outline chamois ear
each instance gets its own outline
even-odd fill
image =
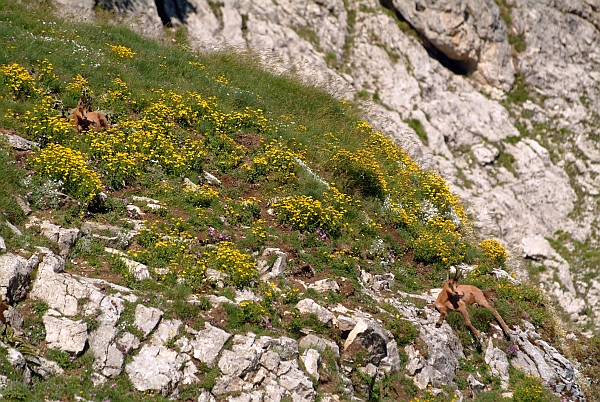
[[[447,273],[447,276],[452,276],[453,279],[456,279],[457,271],[456,267],[451,265]]]

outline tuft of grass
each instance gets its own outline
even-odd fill
[[[521,34],[515,35],[509,34],[508,37],[509,42],[515,50],[516,52],[521,53],[525,51],[527,46],[524,33],[519,33]]]
[[[407,119],[403,121],[408,124],[416,133],[423,143],[423,144],[427,146],[428,144],[428,139],[427,134],[420,120],[418,119]]]
[[[516,161],[513,155],[507,152],[503,151],[501,151],[496,161],[497,164],[505,168],[510,172],[518,179],[519,175],[514,166],[514,165]]]
[[[512,90],[507,94],[506,101],[510,104],[521,104],[530,99],[530,95],[528,91],[522,74],[518,73],[515,77],[515,81]]]

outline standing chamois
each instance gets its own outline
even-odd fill
[[[72,116],[72,121],[75,126],[78,133],[91,128],[95,131],[100,131],[109,127],[107,119],[105,115],[101,113],[97,112],[89,112],[89,104],[85,104],[80,97],[77,107],[74,112]]]
[[[440,317],[435,327],[440,327],[450,311],[457,311],[461,313],[464,319],[466,324],[476,337],[480,339],[481,334],[471,323],[467,310],[467,305],[476,305],[490,309],[507,337],[510,338],[509,328],[499,314],[494,308],[492,303],[491,298],[496,292],[492,290],[483,291],[475,286],[469,285],[459,285],[458,281],[463,273],[458,269],[453,277],[448,277],[444,286],[438,296],[434,305],[440,314]]]

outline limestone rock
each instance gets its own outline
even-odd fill
[[[399,351],[397,342],[392,338],[386,345],[387,356],[382,359],[378,368],[379,372],[388,373],[392,372],[399,371],[401,367],[401,363]]]
[[[206,277],[206,279],[217,284],[218,287],[223,288],[224,286],[224,282],[229,276],[228,274],[209,268],[207,268],[205,273]]]
[[[0,255],[0,293],[6,296],[7,301],[12,304],[21,300],[26,296],[33,267],[28,263],[26,259],[20,256],[8,253],[10,254]]]
[[[372,320],[359,318],[357,324],[348,336],[344,344],[344,351],[348,350],[351,345],[356,344],[360,345],[366,349],[368,353],[368,361],[376,366],[378,366],[382,359],[387,356],[387,344],[389,340],[388,336],[384,333],[383,329],[379,324]]]
[[[405,349],[408,356],[408,362],[406,366],[406,369],[409,375],[414,376],[417,371],[423,368],[425,364],[425,360],[420,354],[412,345],[407,345]]]
[[[467,378],[467,382],[473,393],[475,395],[480,392],[484,390],[485,386],[485,385],[476,379],[474,377],[471,373]]]
[[[39,144],[28,140],[19,136],[15,134],[0,134],[0,136],[4,137],[12,147],[15,151],[30,151],[35,148],[39,148]]]
[[[207,390],[203,390],[201,394],[199,396],[197,400],[197,402],[216,402],[216,400],[214,396],[208,391]]]
[[[46,359],[40,356],[26,356],[27,362],[32,363],[28,365],[32,371],[41,377],[46,380],[51,377],[63,375],[64,371],[57,362]]]
[[[484,357],[485,363],[489,365],[491,373],[495,376],[499,377],[501,381],[501,389],[508,389],[509,385],[509,364],[508,359],[506,355],[502,350],[498,348],[493,346],[491,337],[488,344]]]
[[[505,90],[509,90],[513,82],[514,67],[510,58],[510,48],[506,35],[506,27],[500,16],[499,9],[492,0],[480,1],[442,2],[428,1],[391,1],[397,11],[438,50],[451,59],[466,63],[465,69],[471,68],[480,72],[485,81],[492,85],[497,86]]]
[[[217,380],[211,392],[217,397],[229,393],[240,393],[247,390],[251,389],[251,384],[246,383],[240,377],[221,376]]]
[[[203,174],[205,179],[210,183],[213,184],[217,185],[221,185],[221,181],[215,176],[205,171]]]
[[[8,307],[3,314],[7,324],[11,326],[14,329],[21,329],[24,324],[24,318],[19,311],[12,306],[8,305]],[[3,302],[2,304],[7,305]]]
[[[511,360],[511,364],[516,368],[530,374],[541,378],[543,384],[550,386],[560,392],[568,392],[571,399],[582,402],[585,398],[577,381],[578,373],[574,366],[562,355],[553,347],[537,337],[533,328],[527,326],[525,331],[518,328],[514,331],[514,339],[519,349],[516,357]]]
[[[10,381],[9,378],[3,375],[0,375],[0,389],[5,388],[7,387]]]
[[[214,327],[208,323],[205,323],[205,329],[198,332],[194,340],[191,341],[191,345],[193,349],[193,357],[210,366],[214,366],[217,362],[217,358],[224,344],[231,336],[230,334],[218,328]]]
[[[27,215],[31,214],[32,211],[28,203],[23,200],[20,196],[16,195],[14,197],[17,204],[21,209],[25,215]]]
[[[229,350],[223,350],[218,365],[220,370],[223,375],[233,377],[243,377],[256,369],[260,356],[256,349],[251,349],[244,352],[237,352]]]
[[[267,351],[261,355],[260,364],[269,371],[276,372],[278,368],[281,358],[279,354],[273,351]]]
[[[351,331],[356,325],[356,321],[350,317],[349,317],[342,315],[338,315],[336,323],[336,325],[340,330],[345,331]]]
[[[132,197],[133,201],[135,201],[144,203],[160,204],[161,201],[147,197],[141,196],[134,196]]]
[[[68,229],[63,228],[48,221],[45,220],[40,223],[40,229],[43,236],[44,236],[53,242],[58,243],[60,252],[60,256],[65,257],[69,254],[76,241],[81,235],[80,230],[76,228]]]
[[[99,375],[112,377],[121,373],[124,356],[114,343],[117,332],[116,325],[124,308],[124,297],[132,302],[136,300],[135,296],[129,294],[129,289],[102,280],[87,278],[79,278],[63,272],[64,260],[47,251],[38,269],[38,273],[30,294],[31,298],[45,301],[52,308],[58,311],[65,316],[73,316],[78,314],[89,315],[95,315],[99,309],[102,313],[96,318],[99,323],[99,328],[89,334],[88,340],[89,346],[95,357],[94,368]],[[113,288],[119,292],[114,295],[109,296],[100,291],[97,284]]]
[[[337,293],[339,293],[340,288],[337,282],[331,279],[325,279],[319,280],[313,283],[307,287],[312,288],[319,292],[333,291]]]
[[[522,241],[524,254],[528,258],[534,259],[536,260],[549,258],[555,254],[555,252],[548,241],[540,235],[525,237]]]
[[[27,363],[22,353],[17,350],[13,348],[8,348],[7,351],[6,357],[11,366],[17,371],[20,372],[24,371],[27,367]]]
[[[300,311],[301,314],[316,314],[317,317],[322,323],[331,325],[335,318],[332,312],[316,303],[313,299],[308,298],[299,301],[295,307]]]
[[[282,359],[293,359],[297,358],[298,354],[298,343],[294,339],[287,337],[283,336],[278,338],[261,337],[257,342],[257,346],[262,344],[264,349],[277,352]]]
[[[136,307],[134,325],[143,333],[144,337],[154,330],[163,316],[163,312],[157,308],[147,307],[142,304],[138,304]]]
[[[313,400],[315,396],[315,391],[311,380],[298,368],[297,365],[291,367],[283,374],[279,375],[278,380],[280,386],[287,390],[293,395],[292,399],[298,398],[298,400]]]
[[[23,236],[23,233],[14,225],[8,221],[5,221],[6,226],[16,235],[19,236]]]
[[[152,344],[159,346],[170,340],[174,339],[179,333],[179,328],[184,324],[180,321],[175,319],[170,319],[168,320],[163,320],[159,325],[157,329],[153,335],[151,340]]]
[[[90,334],[89,339],[90,349],[93,353],[95,358],[93,366],[97,373],[105,377],[113,377],[121,373],[124,360],[124,356],[115,343],[114,340],[117,334],[117,330],[112,322],[104,320],[97,329]]]
[[[100,224],[92,221],[87,221],[82,224],[81,231],[82,235],[91,237],[95,239],[100,239],[104,241],[107,246],[119,249],[123,249],[127,247],[131,239],[137,234],[138,230],[127,230],[123,228],[111,225]],[[107,236],[100,233],[109,233]]]
[[[54,348],[73,353],[78,354],[83,351],[86,345],[88,337],[87,330],[87,324],[82,322],[76,322],[64,317],[59,318],[48,315],[43,316],[43,321],[46,332],[46,341],[49,348]]]
[[[465,358],[461,343],[448,325],[444,325],[436,329],[433,312],[429,312],[431,318],[426,322],[421,322],[420,337],[427,345],[428,356],[423,361],[423,368],[415,374],[415,383],[419,386],[430,384],[435,386],[455,384],[456,375],[456,371],[459,366],[459,359]],[[411,312],[405,310],[404,316],[408,318],[411,316]]]
[[[323,352],[327,347],[333,352],[336,357],[340,356],[339,348],[335,342],[322,338],[312,334],[309,334],[298,341],[298,347],[304,349],[313,348]]]
[[[181,369],[182,364],[185,362],[185,358],[176,352],[163,346],[156,346],[144,345],[138,355],[134,356],[132,362],[126,365],[125,370],[133,386],[140,391],[156,391],[169,396],[177,387],[183,376]]]
[[[307,349],[300,357],[306,369],[307,373],[318,381],[319,377],[318,369],[321,363],[321,356],[319,352],[315,349]]]
[[[150,274],[146,265],[133,260],[129,259],[127,254],[115,249],[106,247],[105,250],[106,252],[117,255],[122,262],[126,265],[129,271],[133,274],[136,281],[151,278]]]
[[[389,290],[393,284],[395,277],[393,273],[386,273],[379,275],[373,275],[371,282],[371,288],[376,291],[381,291],[386,289]]]
[[[483,145],[485,144],[478,144],[473,146],[471,150],[476,161],[482,166],[488,165],[494,162],[498,157],[500,153],[498,149],[494,147]]]
[[[257,260],[258,269],[261,274],[261,279],[265,280],[281,276],[283,275],[285,270],[287,258],[287,254],[283,252],[277,248],[266,248],[263,253],[261,258]],[[276,257],[275,261],[269,266],[268,260],[270,255],[275,255]]]

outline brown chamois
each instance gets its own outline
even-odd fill
[[[448,277],[447,281],[439,294],[435,303],[435,307],[441,315],[435,326],[439,328],[450,311],[457,311],[461,313],[466,324],[476,337],[479,339],[481,335],[479,331],[472,325],[467,310],[467,305],[476,305],[490,309],[507,337],[510,338],[510,330],[498,312],[494,309],[491,298],[496,292],[492,290],[483,291],[475,286],[469,285],[459,285],[458,281],[463,273],[458,269],[453,277]]]
[[[81,97],[74,112],[72,116],[72,121],[75,126],[78,133],[91,128],[95,131],[100,131],[109,127],[107,118],[104,114],[97,112],[89,112],[89,105],[83,103]]]

